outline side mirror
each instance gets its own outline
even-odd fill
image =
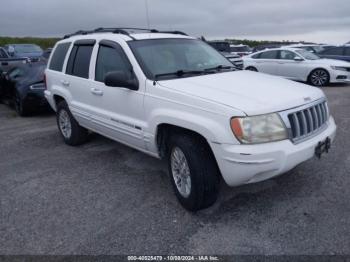
[[[115,87],[127,88],[131,90],[138,90],[139,86],[138,85],[138,81],[135,79],[130,79],[125,71],[114,71],[106,74],[104,82],[106,86]]]
[[[294,61],[299,62],[305,61],[304,60],[304,59],[298,56],[297,55],[294,59]]]

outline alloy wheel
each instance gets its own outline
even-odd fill
[[[191,182],[190,169],[186,158],[183,152],[179,147],[175,147],[172,151],[171,156],[171,169],[173,178],[178,191],[184,198],[188,198],[190,196],[191,190]]]
[[[311,78],[311,83],[316,86],[324,86],[328,81],[329,76],[328,75],[326,71],[322,70],[316,70],[312,73]]]
[[[61,110],[59,113],[59,126],[62,134],[65,138],[69,139],[71,136],[72,132],[72,128],[69,114],[65,110]]]

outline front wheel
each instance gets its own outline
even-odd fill
[[[329,74],[326,70],[322,69],[317,69],[313,71],[309,74],[308,81],[311,85],[315,86],[320,87],[326,86],[328,84],[329,84],[330,79],[330,75]]]
[[[57,114],[56,112],[57,123],[59,130],[66,144],[73,146],[81,145],[82,144],[87,140],[88,134],[88,130],[80,126],[78,122],[76,121],[71,113],[67,104],[64,100],[57,105]]]
[[[195,136],[178,134],[171,137],[168,147],[168,166],[171,180],[176,196],[183,207],[190,211],[195,211],[209,207],[216,201],[219,189],[219,180],[220,174],[214,157],[209,147],[202,139]]]

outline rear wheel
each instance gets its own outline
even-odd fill
[[[253,67],[247,67],[246,70],[256,72],[258,72],[257,68]]]
[[[73,146],[81,145],[82,144],[87,140],[88,134],[88,130],[80,126],[71,113],[67,104],[65,101],[61,101],[57,106],[57,111],[56,116],[57,120],[57,124],[61,134],[66,144]]]
[[[309,74],[308,81],[311,85],[315,86],[320,87],[326,86],[328,84],[329,84],[330,79],[330,75],[329,74],[326,70],[322,69],[317,69],[313,71]]]
[[[195,211],[209,207],[216,201],[219,190],[219,178],[220,176],[218,168],[213,155],[208,145],[201,139],[195,136],[181,134],[177,134],[170,137],[170,140],[168,146],[168,166],[171,180],[176,196],[183,207],[190,211]]]
[[[23,100],[18,92],[16,92],[14,98],[14,104],[15,110],[19,116],[27,116],[29,112],[28,108],[25,105]]]

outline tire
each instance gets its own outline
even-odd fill
[[[256,72],[258,72],[257,68],[253,67],[249,66],[251,67],[247,67],[245,70]]]
[[[321,87],[328,85],[330,81],[330,76],[328,72],[326,70],[322,69],[314,69],[310,74],[308,78],[308,83],[314,86]]]
[[[207,143],[200,138],[192,135],[177,134],[170,137],[168,145],[167,156],[170,179],[176,195],[179,201],[184,208],[190,211],[197,211],[211,206],[217,199],[219,189],[220,177],[220,173],[213,155]]]
[[[14,96],[14,104],[15,110],[19,116],[24,117],[24,116],[28,116],[29,112],[28,108],[25,105],[23,100],[18,92],[16,92]]]
[[[80,126],[71,113],[67,104],[65,101],[62,101],[58,103],[57,108],[56,118],[59,131],[65,142],[67,144],[71,146],[77,146],[82,144],[86,142],[87,140],[88,134],[88,130]]]

